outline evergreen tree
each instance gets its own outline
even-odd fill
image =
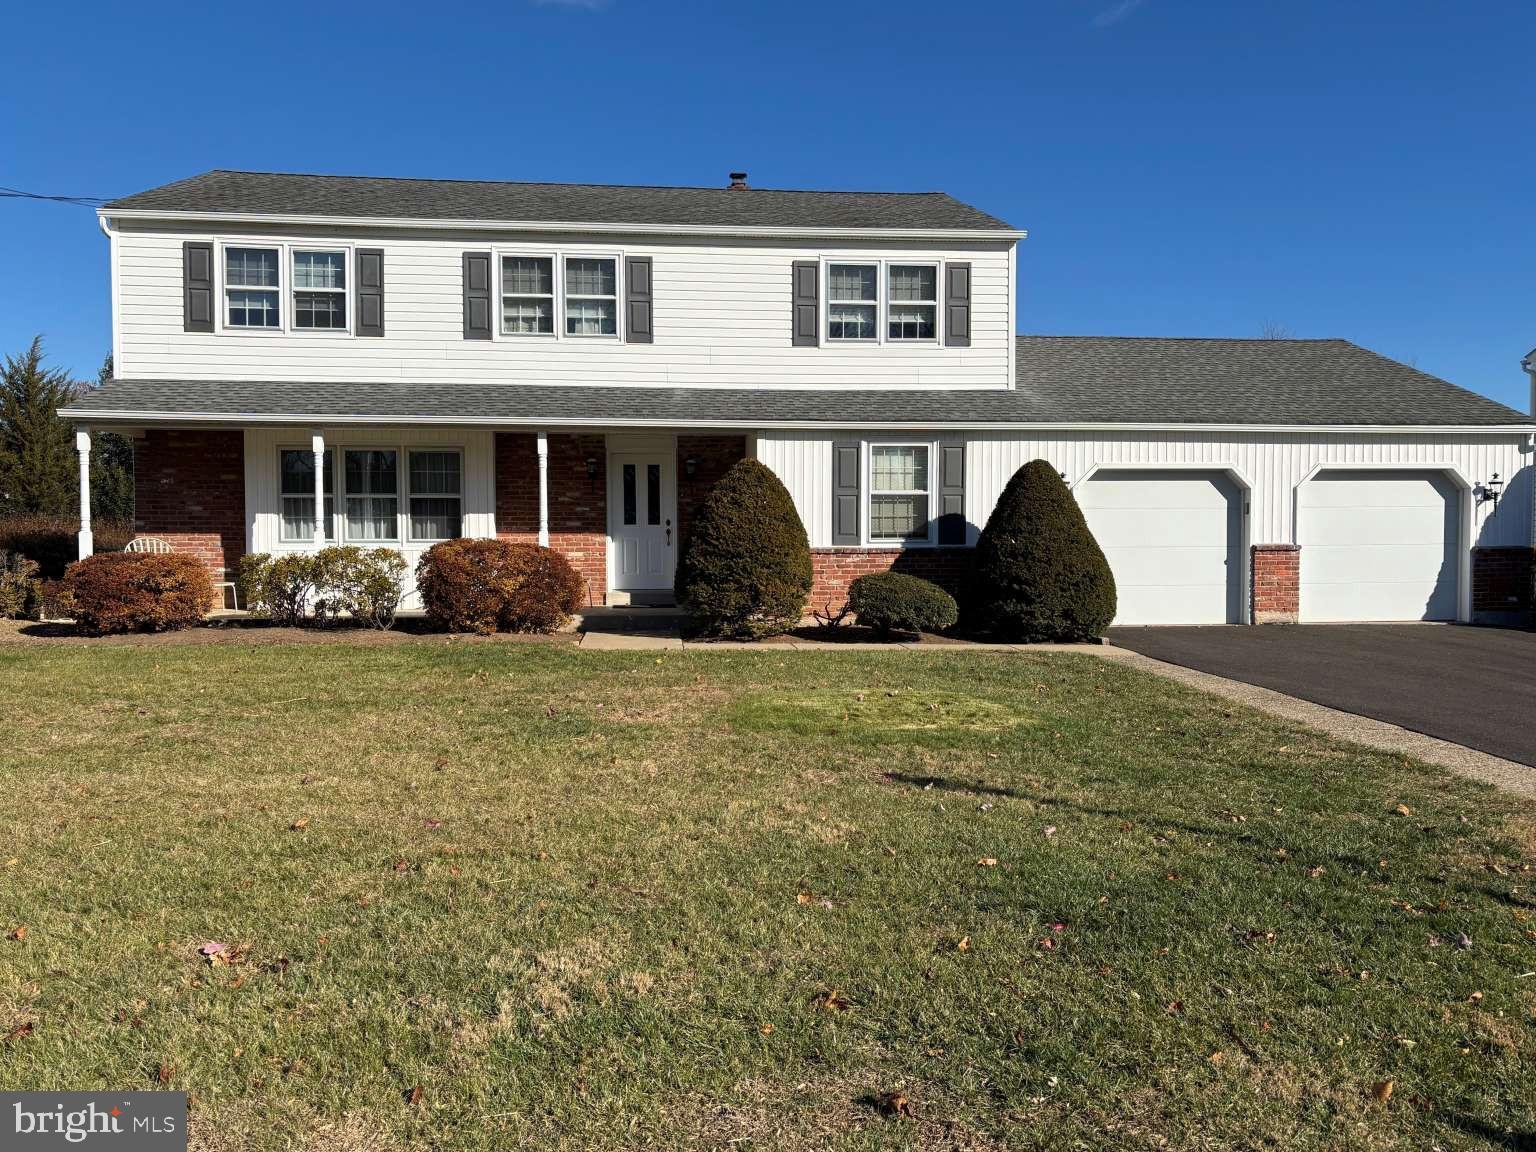
[[[70,425],[58,417],[58,409],[73,399],[77,388],[63,371],[45,368],[42,340],[39,335],[22,356],[7,356],[0,372],[0,514],[67,516],[78,511],[78,463]]]
[[[96,521],[131,524],[135,514],[134,474],[134,455],[132,441],[119,433],[100,433],[93,436],[92,465],[92,515]],[[97,386],[104,384],[113,377],[113,357],[108,354],[98,375]]]

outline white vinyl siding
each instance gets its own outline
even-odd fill
[[[568,237],[536,236],[487,242],[483,236],[357,233],[341,243],[333,233],[230,234],[213,237],[226,246],[325,250],[373,246],[384,250],[390,329],[383,339],[362,339],[339,333],[228,329],[205,335],[182,330],[182,242],[207,233],[149,231],[124,221],[115,237],[118,302],[116,371],[125,378],[325,381],[740,388],[1002,388],[1011,386],[1010,242],[968,242],[951,246],[887,242],[844,245],[627,238],[608,252],[574,249]],[[505,334],[499,318],[492,341],[463,339],[462,253],[469,250],[494,250],[493,308],[501,308],[500,258],[510,255],[637,255],[653,259],[655,343],[634,345],[617,338],[564,337],[564,311],[557,306],[554,339]],[[934,341],[826,342],[814,350],[791,346],[790,267],[795,258],[907,265],[967,260],[973,268],[972,346],[946,349]]]

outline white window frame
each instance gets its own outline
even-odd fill
[[[287,298],[289,312],[288,319],[291,329],[295,334],[310,335],[351,335],[353,326],[354,275],[355,269],[350,248],[330,245],[291,244],[286,246],[286,258],[290,282]],[[315,254],[338,255],[342,258],[343,289],[330,289],[300,288],[294,284],[293,266],[296,256],[300,254]],[[342,295],[344,324],[339,328],[300,328],[297,323],[297,295],[299,291]]]
[[[312,458],[313,450],[311,445],[281,444],[277,448],[277,505],[278,523],[276,539],[281,546],[302,550],[313,546],[313,539],[299,539],[287,537],[284,532],[283,502],[288,498],[298,499],[307,496],[313,502],[313,489],[303,495],[284,493],[282,489],[283,472],[282,467],[282,455],[287,452],[299,452]],[[339,527],[341,507],[339,495],[336,487],[340,478],[336,475],[339,446],[326,443],[326,453],[331,455],[330,477],[332,482],[331,502],[332,510],[327,519],[326,545],[336,543],[339,538]],[[311,516],[311,533],[313,521]]]
[[[514,339],[558,339],[563,327],[563,314],[561,284],[562,256],[556,250],[516,250],[501,248],[493,251],[497,290],[496,295],[497,314],[494,333],[497,338]],[[548,259],[551,265],[551,289],[552,329],[550,333],[530,332],[509,332],[504,327],[503,302],[509,296],[521,296],[525,298],[541,298],[505,292],[502,265],[505,258]]]
[[[928,259],[893,259],[882,261],[882,285],[884,297],[880,327],[880,334],[886,342],[907,346],[924,346],[938,343],[941,335],[940,328],[942,309],[939,302],[943,291],[942,279],[943,269],[940,261]],[[910,300],[896,301],[891,295],[890,277],[893,267],[930,268],[934,271],[934,297],[930,300]],[[934,320],[932,337],[895,337],[890,334],[890,312],[893,307],[902,305],[932,307]]]
[[[285,268],[287,257],[285,247],[282,243],[269,240],[246,240],[228,239],[220,241],[217,247],[216,274],[218,285],[218,305],[216,331],[242,335],[260,335],[267,336],[283,334],[286,327],[286,313],[285,304],[287,279]],[[247,249],[271,251],[277,256],[278,283],[271,287],[252,288],[246,285],[230,285],[227,281],[227,252],[232,249]],[[276,292],[278,325],[274,327],[261,327],[229,324],[229,295],[231,291]]]
[[[839,346],[868,346],[882,343],[884,292],[881,285],[885,277],[884,262],[878,259],[826,257],[823,264],[822,294],[825,298],[822,316],[827,345]],[[832,266],[845,266],[874,268],[876,295],[873,301],[834,301],[831,295],[831,271]],[[874,337],[866,339],[834,338],[831,334],[831,312],[834,305],[849,305],[861,307],[874,307]]]
[[[307,338],[353,339],[355,296],[355,245],[350,243],[306,242],[255,237],[227,236],[216,240],[215,281],[218,304],[214,330],[216,335],[269,337],[295,334]],[[295,313],[292,280],[292,260],[294,251],[341,253],[346,276],[346,326],[338,329],[297,329],[293,322]],[[229,325],[228,320],[228,291],[242,287],[227,285],[226,253],[227,249],[260,249],[276,251],[278,255],[278,326],[261,328]]]
[[[341,523],[339,542],[366,547],[404,546],[407,542],[403,532],[404,494],[406,481],[402,474],[405,448],[397,444],[351,444],[336,446],[339,471],[337,498],[337,508]],[[346,502],[350,498],[389,498],[388,494],[371,492],[354,494],[346,490],[346,453],[351,452],[391,452],[396,452],[396,488],[392,496],[396,503],[394,536],[390,538],[352,538],[348,528],[349,519]]]
[[[491,335],[493,341],[515,341],[533,338],[546,340],[551,339],[551,334],[537,333],[507,333],[502,330],[501,315],[501,261],[504,256],[550,258],[553,262],[555,301],[555,322],[552,336],[555,341],[573,341],[579,343],[624,343],[626,310],[625,251],[537,246],[493,245],[491,249],[495,277],[493,297],[495,312]],[[616,273],[616,332],[611,335],[568,335],[565,331],[565,308],[566,294],[565,261],[569,259],[606,259],[614,261]],[[604,297],[590,297],[594,299],[608,299]]]
[[[863,491],[861,503],[861,538],[865,547],[886,549],[893,548],[929,548],[937,546],[937,517],[935,513],[935,463],[938,459],[939,441],[872,439],[862,442],[862,469]],[[920,538],[874,538],[872,530],[874,498],[877,494],[873,486],[873,463],[875,451],[879,448],[922,448],[928,452],[927,462],[928,486],[926,490],[882,491],[878,495],[926,494],[928,502],[927,535]]]
[[[602,252],[564,251],[561,255],[561,298],[558,316],[558,327],[562,338],[583,341],[599,340],[622,341],[625,317],[623,295],[624,262],[621,254]],[[609,260],[613,262],[615,276],[613,297],[584,294],[572,295],[567,288],[565,264],[571,260]],[[566,331],[566,310],[572,299],[603,301],[612,299],[615,311],[615,331],[611,334],[596,333],[592,334],[570,333]]]
[[[401,513],[403,520],[400,526],[407,535],[402,537],[403,542],[410,544],[420,543],[433,544],[458,537],[418,537],[411,533],[411,500],[415,498],[432,499],[456,499],[459,506],[460,538],[463,534],[464,516],[465,459],[462,448],[448,445],[418,445],[403,446],[405,467],[404,478],[405,495]],[[410,483],[410,456],[417,453],[453,454],[459,458],[459,487],[457,493],[416,493]]]

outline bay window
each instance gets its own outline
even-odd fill
[[[432,450],[410,450],[409,455],[409,538],[413,541],[440,541],[460,537],[462,526],[462,457],[458,451]]]
[[[237,328],[276,329],[281,328],[279,289],[279,248],[228,247],[224,249],[225,327]]]
[[[362,543],[398,540],[399,486],[398,453],[395,449],[347,449],[344,456],[345,532],[347,540]]]
[[[874,541],[927,541],[930,537],[930,484],[929,447],[925,445],[870,445],[869,540]]]
[[[878,291],[878,266],[874,264],[833,263],[828,266],[828,310],[827,327],[828,339],[834,341],[874,341],[877,337]]]
[[[280,541],[309,543],[314,540],[315,512],[314,454],[310,449],[281,449],[279,462],[281,502]],[[334,453],[327,448],[324,457],[324,489],[325,497],[324,520],[328,534],[333,531],[335,510],[334,491]]]
[[[937,335],[937,299],[938,271],[936,265],[910,265],[892,264],[888,268],[887,336],[891,341],[934,340]]]
[[[567,336],[613,336],[617,334],[617,261],[612,258],[568,257],[564,263],[565,329]]]
[[[502,257],[502,331],[507,334],[554,334],[554,273],[552,257],[510,256]]]
[[[314,330],[347,330],[346,252],[340,251],[294,250],[292,254],[293,325],[295,329]]]

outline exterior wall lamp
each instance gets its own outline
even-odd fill
[[[1497,502],[1502,492],[1503,482],[1498,473],[1494,473],[1490,479],[1479,484],[1476,489],[1477,500],[1479,504],[1491,501],[1497,510]]]
[[[590,485],[595,487],[595,483],[597,478],[599,463],[596,457],[588,457],[585,462],[587,475]]]
[[[698,461],[696,458],[690,457],[685,459],[684,464],[684,469],[686,477],[690,479],[694,478],[697,471]]]

